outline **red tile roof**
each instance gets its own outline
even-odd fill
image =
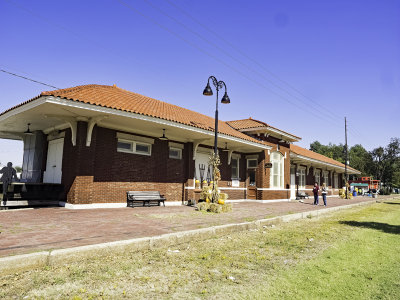
[[[119,88],[115,86],[99,85],[92,84],[51,91],[42,92],[39,96],[18,105],[2,113],[3,114],[11,110],[37,99],[41,96],[51,96],[58,97],[78,102],[139,114],[167,120],[210,131],[214,131],[215,119],[211,117],[171,104],[132,92]],[[219,121],[218,126],[218,131],[223,134],[238,138],[255,143],[262,144],[262,142],[236,130],[223,121]]]
[[[301,147],[296,145],[291,144],[290,147],[291,152],[292,152],[299,155],[314,159],[323,162],[335,165],[344,168],[345,166],[344,164],[331,158],[327,157],[323,155],[312,151]],[[355,169],[348,166],[348,169],[354,172],[360,173],[359,172],[359,171]]]
[[[263,127],[268,128],[272,128],[280,131],[284,133],[292,136],[300,140],[301,138],[292,134],[272,126],[264,122],[257,120],[253,119],[250,117],[251,118],[238,120],[230,121],[225,122],[227,123],[235,129],[241,131],[239,130],[245,129],[258,128]]]

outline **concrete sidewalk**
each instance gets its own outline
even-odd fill
[[[267,204],[250,202],[234,203],[232,213],[212,214],[195,211],[193,207],[182,206],[176,207],[151,207],[107,209],[73,210],[62,208],[47,208],[24,210],[10,210],[0,212],[0,257],[57,249],[68,248],[145,237],[151,237],[159,235],[215,226],[229,224],[247,222],[320,209],[324,209],[324,206],[312,206],[312,199],[307,199],[304,203],[294,202],[276,202]],[[338,198],[328,198],[328,208],[363,202],[373,200],[368,197],[357,197],[351,201]],[[381,197],[376,200],[383,200],[389,197]]]

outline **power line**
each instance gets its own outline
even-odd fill
[[[7,71],[3,69],[0,69],[0,71],[8,74],[14,76],[27,80],[33,82],[46,86],[51,87],[57,89],[61,89],[52,85],[41,82],[30,78]]]
[[[217,61],[223,65],[237,73],[243,77],[265,89],[271,92],[287,102],[308,113],[313,115],[318,118],[324,121],[329,121],[336,126],[339,126],[328,119],[323,118],[319,115],[314,112],[315,111],[305,109],[304,107],[297,104],[273,90],[258,81],[251,78],[239,70],[228,64],[224,61],[212,54],[210,52],[199,47],[194,43],[188,40],[162,24],[153,18],[143,13],[138,9],[132,6],[126,2],[122,0],[116,0],[121,4],[129,9],[145,18],[176,37],[196,49]]]
[[[304,98],[309,101],[324,108],[324,107],[311,98],[303,94],[300,90],[296,88],[288,82],[284,80],[257,61],[238,48],[229,41],[219,34],[202,23],[192,15],[174,3],[170,0],[166,0],[170,5],[174,7],[182,13],[189,17],[193,21],[211,33],[224,42],[237,52],[247,59],[255,64],[276,79],[290,88],[296,92]],[[335,122],[338,119],[342,119],[342,117],[332,112],[330,113],[335,117]]]
[[[247,64],[238,59],[218,45],[212,41],[211,41],[199,33],[195,31],[185,24],[158,7],[154,5],[148,0],[143,0],[146,2],[153,8],[160,12],[165,16],[169,18],[194,35],[198,37],[207,43],[213,46],[221,52],[233,60],[237,63],[246,68],[250,71],[257,74],[272,85],[282,91],[286,93],[290,96],[297,99],[301,102],[304,103],[302,99],[296,95],[292,94],[290,91],[271,80],[264,75]],[[335,122],[339,120],[317,106],[313,108],[320,113],[325,115],[330,118]]]

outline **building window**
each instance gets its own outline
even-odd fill
[[[338,188],[338,174],[334,174],[334,188]]]
[[[231,179],[239,179],[239,159],[237,158],[231,158]]]
[[[304,189],[305,189],[306,185],[306,169],[304,168],[299,168],[298,172],[299,174],[299,188]]]
[[[284,187],[284,159],[283,155],[279,152],[273,152],[271,155],[271,161],[272,165],[271,172],[271,177],[270,184],[271,188],[276,188],[283,189]]]
[[[248,169],[253,168],[257,168],[258,164],[258,159],[247,159],[247,167]]]
[[[321,174],[319,170],[317,171],[315,171],[315,181],[318,185],[319,187],[320,185],[320,180],[321,182],[320,178],[321,180]]]
[[[151,144],[140,142],[126,140],[118,139],[117,147],[117,151],[120,152],[138,154],[151,156]]]
[[[329,175],[328,177],[329,172],[328,171],[324,171],[323,173],[324,179],[324,183],[327,185],[325,186],[329,186]]]
[[[175,147],[170,147],[169,150],[169,158],[178,159],[182,159],[182,149],[174,148]]]
[[[117,148],[119,152],[132,152],[133,150],[133,146],[132,142],[125,141],[119,140],[118,139],[118,143]]]

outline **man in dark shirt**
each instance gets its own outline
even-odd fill
[[[13,178],[15,178],[15,180],[18,180],[17,173],[16,175],[16,170],[12,167],[12,163],[10,162],[8,162],[7,167],[3,167],[0,171],[0,174],[3,174],[0,180],[2,181],[3,185],[3,202],[5,206],[7,198],[8,185],[12,182]]]
[[[318,205],[319,201],[318,196],[319,187],[317,182],[316,184],[315,182],[313,190],[314,196],[314,205]]]

